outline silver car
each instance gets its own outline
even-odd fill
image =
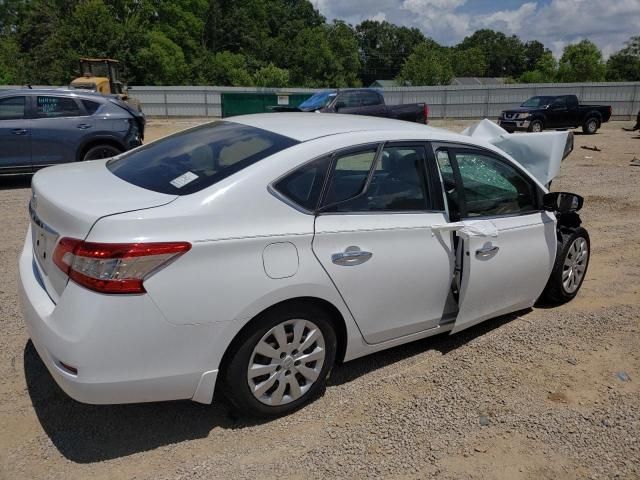
[[[49,89],[23,89],[0,92],[0,174],[31,173],[42,167],[63,163],[112,157],[142,144],[145,122],[144,115],[118,99],[89,92]]]

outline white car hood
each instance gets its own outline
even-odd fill
[[[544,185],[548,185],[559,173],[561,162],[573,148],[573,133],[566,131],[556,131],[533,133],[511,134],[490,120],[485,119],[466,129],[461,134],[477,139],[483,140],[499,148],[511,156],[525,168]]]

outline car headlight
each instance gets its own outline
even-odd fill
[[[525,119],[529,117],[531,115],[528,113],[518,113],[517,115],[516,113],[516,118],[519,119]]]

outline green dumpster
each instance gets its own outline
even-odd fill
[[[296,107],[313,94],[311,93],[298,93],[294,94],[282,93],[222,93],[222,117],[258,113],[271,112],[271,107],[280,106]]]

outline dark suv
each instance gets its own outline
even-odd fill
[[[46,166],[62,163],[111,157],[142,144],[145,124],[145,116],[118,99],[88,92],[48,89],[23,89],[17,90],[0,91],[0,174],[29,173]]]

